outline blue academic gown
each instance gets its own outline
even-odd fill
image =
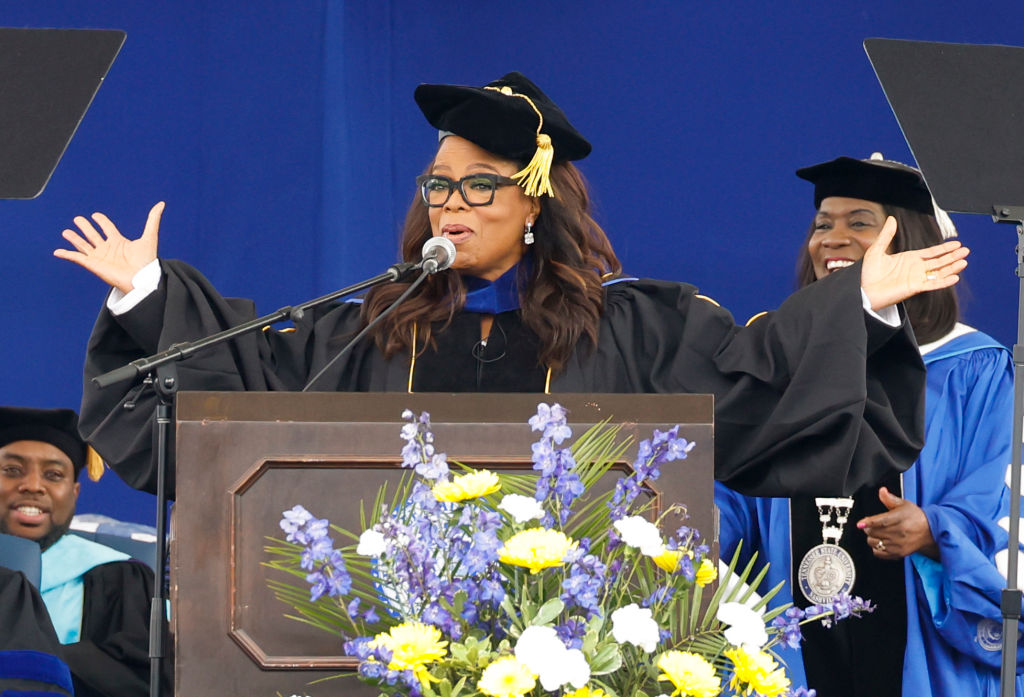
[[[1001,619],[999,600],[1006,581],[995,565],[995,554],[1007,548],[1008,534],[997,523],[1009,513],[1009,492],[1004,482],[1010,455],[1013,388],[1010,353],[989,336],[958,324],[954,339],[921,348],[927,369],[925,445],[918,460],[902,477],[903,497],[923,508],[940,551],[941,563],[916,553],[903,560],[907,599],[907,642],[903,667],[903,696],[999,695]],[[729,560],[742,539],[744,562],[754,550],[771,565],[759,591],[787,582],[772,602],[773,606],[792,602],[789,499],[777,498],[753,499],[716,484],[716,502],[721,512],[721,558]],[[779,648],[795,685],[807,684],[799,649]],[[1017,675],[1016,695],[1024,695],[1024,677]],[[1018,641],[1018,674],[1024,665],[1024,654]]]

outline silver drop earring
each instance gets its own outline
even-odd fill
[[[532,221],[528,220],[525,225],[525,230],[523,238],[526,245],[532,245],[535,240],[534,235],[532,231],[533,223]]]

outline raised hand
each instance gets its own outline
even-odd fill
[[[887,509],[887,512],[864,518],[856,524],[867,536],[867,543],[876,557],[891,560],[900,559],[914,553],[919,552],[933,559],[939,559],[939,550],[931,532],[927,517],[922,509],[915,504],[892,494],[886,487],[880,487],[879,492],[879,499]]]
[[[122,235],[115,225],[102,213],[94,213],[91,220],[82,216],[75,217],[74,222],[81,233],[70,229],[63,230],[62,236],[75,250],[56,249],[53,253],[56,257],[77,263],[111,285],[127,294],[132,288],[132,279],[137,272],[157,257],[159,226],[165,203],[159,202],[150,210],[143,233],[138,239],[130,240]],[[93,225],[93,221],[98,225],[102,233]]]
[[[876,310],[899,302],[919,293],[949,287],[959,282],[959,275],[967,265],[966,258],[970,251],[958,241],[953,240],[927,248],[891,254],[887,250],[896,233],[896,220],[889,216],[875,241],[865,252],[861,275],[861,285],[869,299],[872,309]]]

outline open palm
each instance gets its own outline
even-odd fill
[[[58,249],[53,252],[54,256],[74,262],[90,271],[107,283],[126,293],[132,289],[132,279],[138,271],[157,258],[159,227],[165,204],[160,201],[150,210],[143,233],[138,239],[131,240],[123,236],[111,220],[101,213],[94,213],[91,221],[83,216],[74,217],[74,222],[80,232],[68,228],[63,231],[62,236],[75,250]],[[99,230],[93,225],[93,221],[99,226]]]
[[[867,295],[873,309],[877,310],[902,301],[919,293],[949,287],[959,282],[959,275],[966,267],[969,250],[958,241],[953,240],[927,248],[890,254],[887,250],[896,233],[896,220],[889,217],[878,236],[865,253],[861,274],[861,285]]]

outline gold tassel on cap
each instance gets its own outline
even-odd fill
[[[99,481],[104,472],[105,466],[103,461],[99,454],[89,445],[86,454],[86,468],[89,478],[94,482]]]
[[[554,153],[550,137],[539,132],[536,139],[538,147],[530,163],[522,170],[513,175],[528,196],[538,196],[545,194],[555,198],[550,179],[550,174]]]
[[[523,189],[526,195],[538,197],[544,194],[556,198],[550,180],[550,172],[554,157],[554,150],[550,136],[541,132],[543,125],[543,117],[533,102],[528,96],[514,92],[507,86],[501,87],[490,87],[484,88],[495,90],[505,95],[521,98],[527,102],[537,115],[538,119],[536,142],[537,148],[533,157],[527,166],[512,176]]]

